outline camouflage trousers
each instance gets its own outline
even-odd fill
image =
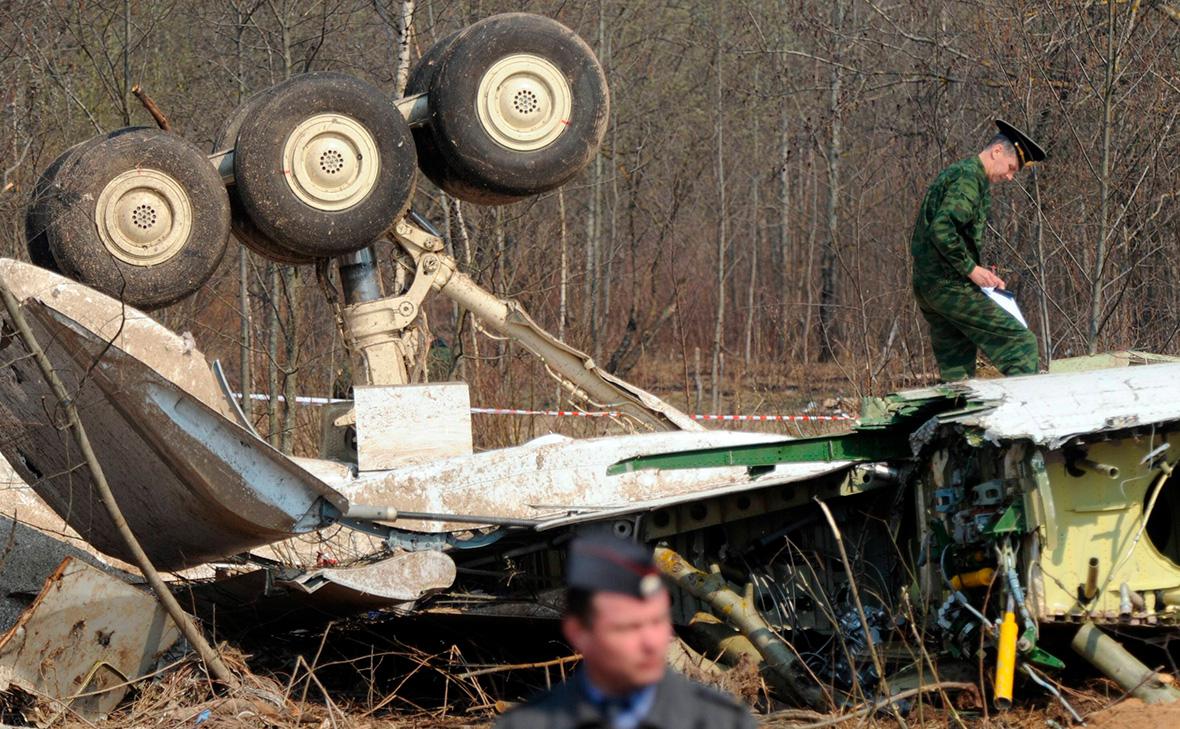
[[[934,282],[914,280],[914,292],[918,305],[929,325],[932,348],[939,367],[942,380],[948,382],[970,378],[975,375],[977,350],[981,350],[1004,375],[1036,374],[1038,367],[1038,347],[1035,335],[968,281]]]

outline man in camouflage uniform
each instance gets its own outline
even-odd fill
[[[955,381],[974,377],[977,350],[981,350],[1006,375],[1032,374],[1038,370],[1038,343],[1031,331],[982,292],[979,287],[1004,288],[1004,281],[980,263],[979,244],[988,220],[991,183],[1011,181],[1019,169],[1045,159],[1045,152],[1022,132],[1003,121],[997,120],[998,133],[981,152],[947,167],[929,187],[918,214],[911,240],[913,263],[913,289],[918,305],[929,325],[931,342],[943,381]]]

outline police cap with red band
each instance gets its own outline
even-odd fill
[[[567,585],[571,588],[577,588],[592,592],[615,592],[642,599],[653,596],[663,589],[663,584],[654,562],[651,550],[633,542],[607,535],[582,537],[574,540],[570,546],[567,561]]]

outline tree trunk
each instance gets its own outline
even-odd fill
[[[267,297],[267,328],[268,332],[267,383],[268,395],[267,406],[268,434],[271,445],[278,447],[281,428],[278,409],[279,387],[278,365],[279,347],[279,332],[280,326],[277,296],[281,285],[280,273],[278,264],[270,262],[267,267],[269,289]]]
[[[250,289],[250,251],[243,245],[239,245],[239,296],[240,318],[240,341],[239,345],[241,408],[246,421],[253,423],[253,375],[252,368],[253,358]],[[237,82],[237,103],[241,104],[246,95],[244,52],[243,42],[248,16],[244,15],[239,8],[233,6],[236,13],[234,38]]]
[[[288,454],[292,453],[295,428],[299,352],[297,334],[299,330],[299,308],[300,278],[298,269],[293,266],[286,266],[283,270],[284,289],[287,312],[287,324],[284,329],[285,359],[283,389],[284,395],[283,418],[283,427],[280,439],[280,450]]]
[[[827,152],[828,187],[827,216],[827,227],[821,258],[820,330],[821,338],[820,361],[832,361],[835,357],[835,348],[838,335],[837,309],[838,303],[837,280],[837,258],[836,251],[839,219],[840,171],[840,158],[842,150],[840,101],[841,97],[842,71],[839,65],[840,51],[840,40],[837,35],[833,46],[835,63],[831,66],[829,81],[829,96],[828,103],[830,134]],[[833,32],[839,34],[843,26],[844,14],[844,0],[835,0],[832,4],[832,18]]]
[[[1103,98],[1102,141],[1101,163],[1099,186],[1100,202],[1100,231],[1096,244],[1094,264],[1091,277],[1091,301],[1087,345],[1089,354],[1096,354],[1103,310],[1104,271],[1109,233],[1109,215],[1111,143],[1114,96],[1114,81],[1118,57],[1115,48],[1115,3],[1109,1],[1107,12],[1107,52],[1105,62],[1105,76]]]
[[[564,342],[568,312],[568,296],[569,268],[566,209],[563,189],[559,188],[557,193],[559,220],[559,299],[557,322],[558,339]],[[555,389],[554,407],[560,409],[563,388],[559,383]]]
[[[721,371],[721,353],[723,344],[726,308],[725,268],[727,249],[728,221],[724,153],[725,143],[722,53],[723,11],[718,5],[716,47],[714,67],[715,72],[716,110],[715,122],[716,156],[716,168],[718,192],[718,227],[716,248],[715,293],[717,297],[712,345],[711,378],[711,406],[714,413],[720,410]]]
[[[567,319],[569,271],[566,209],[563,189],[559,188],[557,194],[559,217],[559,303],[557,322],[558,339],[563,341],[565,334]]]
[[[619,202],[618,183],[619,175],[617,169],[610,169],[608,173],[610,180],[610,192],[609,217],[606,235],[602,236],[605,253],[601,280],[602,302],[601,320],[605,323],[611,321],[612,300],[613,266],[616,253],[617,229],[617,211]],[[612,47],[610,36],[605,33],[604,15],[600,13],[600,26],[603,30],[600,60],[609,79],[611,64]],[[608,122],[608,131],[609,137],[607,142],[609,149],[617,149],[618,138],[616,124],[618,105],[611,106]],[[600,351],[595,357],[597,361],[601,359],[601,349],[606,333],[604,325],[602,336],[595,338]],[[602,215],[607,216],[604,209]]]
[[[1034,242],[1037,260],[1038,278],[1038,311],[1040,320],[1042,361],[1048,363],[1052,358],[1052,338],[1049,319],[1049,304],[1047,279],[1048,273],[1044,245],[1044,229],[1039,180],[1034,170],[1031,174],[1031,184],[1036,212],[1036,217],[1034,223]]]
[[[761,215],[759,193],[760,182],[758,168],[756,166],[750,176],[752,186],[751,195],[751,226],[748,253],[749,276],[747,283],[745,308],[746,314],[744,330],[743,371],[748,371],[752,357],[755,302],[760,235],[760,227]],[[759,110],[753,109],[752,117],[753,157],[754,162],[761,160],[760,139]],[[757,89],[759,76],[757,67],[755,68],[753,82]]]
[[[810,224],[806,249],[803,253],[805,262],[803,274],[800,278],[800,284],[803,289],[803,298],[805,302],[802,332],[802,362],[810,362],[811,329],[813,317],[815,312],[814,278],[816,238],[818,230],[819,204],[819,173],[815,163],[816,152],[811,148],[808,155],[810,161],[808,166],[812,171],[810,209]]]
[[[600,273],[602,252],[601,237],[602,224],[601,219],[601,186],[603,174],[602,156],[596,154],[592,168],[589,207],[587,217],[586,270],[584,312],[584,330],[592,339],[589,347],[592,358],[598,361],[601,357],[601,342],[603,333],[597,328],[600,315]],[[598,9],[598,28],[597,51],[601,53],[605,45],[605,0],[599,0]]]
[[[402,5],[398,20],[397,57],[397,64],[394,78],[396,97],[400,99],[404,94],[410,70],[412,23],[415,0],[402,0]]]
[[[123,122],[123,126],[130,126],[131,122],[130,109],[131,83],[130,76],[131,32],[131,0],[124,0],[123,7],[123,37],[122,60],[122,79],[121,110]]]
[[[790,128],[790,117],[787,100],[784,96],[781,106],[779,166],[779,220],[778,255],[780,313],[780,333],[782,346],[781,353],[784,358],[789,357],[791,352],[791,295],[795,287],[792,281],[794,270],[790,236],[791,216]]]

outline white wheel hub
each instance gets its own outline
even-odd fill
[[[288,185],[300,200],[315,209],[329,211],[344,210],[360,202],[371,192],[377,181],[380,162],[376,141],[370,132],[356,120],[340,114],[319,114],[303,120],[288,137],[283,150],[283,169]]]
[[[192,207],[187,193],[173,177],[156,169],[140,168],[123,172],[110,181],[100,193],[95,210],[95,221],[100,238],[108,251],[118,259],[130,264],[144,267],[156,265],[172,258],[185,246],[192,229]]]
[[[548,146],[566,130],[572,108],[572,92],[564,75],[549,60],[530,54],[515,54],[499,60],[484,75],[480,82],[476,102],[476,112],[483,127],[496,142],[509,149],[520,151],[531,151]]]

